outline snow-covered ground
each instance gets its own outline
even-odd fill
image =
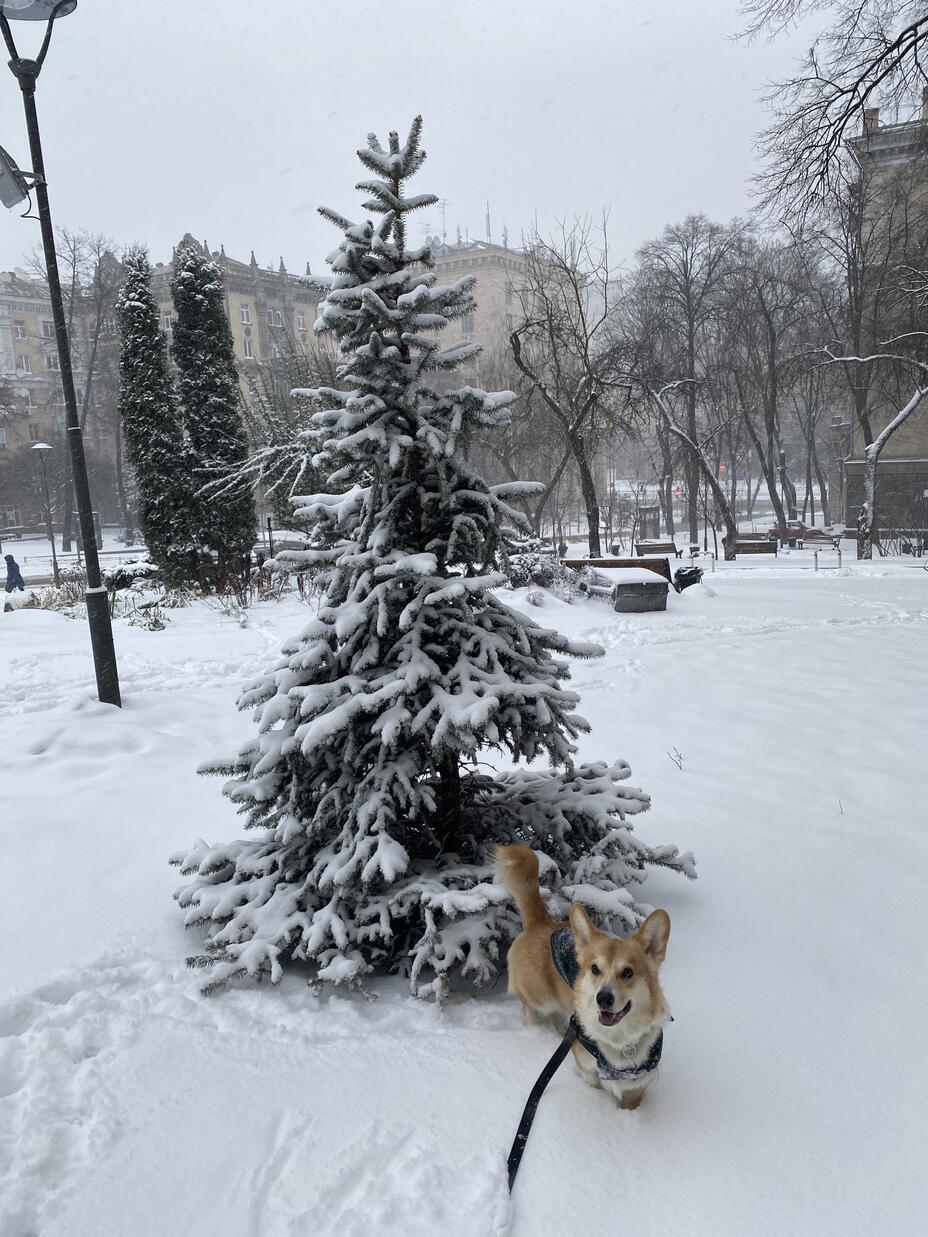
[[[12,554],[18,563],[27,584],[43,584],[51,580],[53,567],[50,544],[48,538],[29,536],[19,540],[3,539],[2,554]],[[124,561],[133,561],[146,553],[143,543],[129,544],[123,538],[121,529],[114,527],[105,527],[99,549],[101,565],[105,569]],[[83,559],[76,547],[76,542],[72,542],[75,548],[68,552],[63,551],[61,537],[55,534],[55,546],[58,563],[61,569],[76,567],[83,564]]]
[[[622,1112],[563,1066],[542,1102],[509,1211],[504,1162],[527,1092],[556,1042],[550,1031],[524,1027],[502,987],[477,999],[459,994],[443,1010],[408,998],[400,981],[375,984],[376,1001],[337,993],[317,998],[292,971],[278,989],[246,987],[203,999],[183,961],[198,942],[181,928],[167,854],[199,837],[227,839],[239,826],[217,783],[196,777],[197,763],[235,748],[251,726],[233,707],[238,686],[307,615],[297,600],[253,608],[247,627],[205,605],[172,612],[165,632],[116,625],[125,709],[103,707],[94,700],[85,623],[25,609],[0,616],[0,1229],[4,1237],[408,1237],[617,1233],[654,1237],[905,1237],[924,1231],[928,1003],[924,919],[927,855],[924,769],[928,657],[928,574],[915,563],[854,565],[815,574],[793,557],[724,566],[655,615],[615,615],[604,603],[548,601],[533,617],[605,645],[606,657],[575,671],[593,733],[583,743],[584,758],[625,757],[655,802],[641,833],[697,852],[699,881],[652,875],[647,898],[669,910],[674,925],[663,981],[677,1021],[667,1031],[663,1076],[637,1113]]]

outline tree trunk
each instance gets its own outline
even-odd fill
[[[775,475],[761,444],[749,416],[745,415],[745,423],[754,446],[763,479],[766,483],[767,489],[776,517],[782,540],[786,530],[786,521],[777,488]]]
[[[442,850],[454,849],[448,845],[449,840],[457,837],[461,824],[461,790],[459,761],[456,753],[447,752],[439,759],[438,768],[439,782],[437,800],[437,823],[443,835],[442,842]]]
[[[562,475],[567,464],[573,455],[573,448],[568,446],[544,492],[541,496],[532,516],[536,535],[540,537],[541,522],[543,513],[550,500],[556,491]]]
[[[591,466],[587,456],[585,439],[580,435],[575,433],[569,437],[578,471],[588,527],[589,554],[591,558],[601,558],[600,525],[600,511]]]
[[[686,434],[691,443],[695,444],[697,436],[696,414],[697,394],[696,390],[695,343],[695,332],[692,321],[688,325],[687,352],[688,367],[687,372],[686,405],[687,413]],[[700,473],[698,461],[688,451],[685,463],[689,541],[690,545],[698,545],[699,540],[698,517],[698,492]]]
[[[125,471],[124,454],[121,428],[117,426],[116,435],[116,449],[115,464],[117,493],[124,531],[123,535],[126,544],[131,544],[135,537],[133,514],[130,508],[125,480]]]
[[[785,451],[781,446],[778,450],[778,470],[780,483],[784,496],[789,520],[795,521],[798,517],[796,489],[788,475],[786,456]]]
[[[812,458],[813,468],[818,482],[820,499],[820,506],[824,525],[828,527],[832,523],[830,511],[827,484],[818,458],[816,446],[813,437],[812,446]]]
[[[862,560],[872,560],[873,554],[876,471],[880,452],[874,451],[872,445],[865,451],[864,496],[859,510],[857,524],[857,559]]]
[[[748,477],[747,492],[747,518],[753,522],[753,517],[754,509],[759,491],[763,480],[763,472],[758,476],[756,484],[752,484],[752,478],[749,471]]]
[[[675,534],[675,526],[673,508],[673,456],[667,436],[658,423],[657,432],[657,438],[662,460],[662,472],[659,487],[659,497],[666,531],[669,538],[673,541]]]
[[[703,451],[696,442],[674,425],[659,398],[658,405],[664,417],[668,432],[680,439],[686,449],[688,460],[694,464],[698,478],[701,472],[705,478],[707,485],[711,490],[726,527],[726,533],[722,540],[725,561],[734,561],[736,557],[737,535],[737,525],[723,489],[712,469]]]

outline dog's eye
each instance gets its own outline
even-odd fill
[[[629,967],[625,967],[620,973],[620,978],[624,981],[628,981],[632,979],[634,975],[633,969]]]
[[[601,973],[599,966],[594,963],[591,966],[591,974],[598,977]]]

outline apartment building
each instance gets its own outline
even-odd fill
[[[236,358],[244,368],[251,363],[272,362],[289,352],[305,350],[312,339],[317,303],[321,296],[320,286],[313,282],[308,262],[304,274],[296,275],[287,271],[282,258],[276,268],[259,266],[253,250],[248,263],[229,257],[222,246],[217,250],[210,250],[207,242],[198,242],[188,232],[175,248],[171,262],[154,266],[152,273],[152,289],[161,314],[163,328],[170,338],[175,316],[170,288],[173,275],[173,259],[179,250],[192,245],[216,263],[222,273],[226,302],[226,309],[233,337]]]
[[[875,234],[882,237],[884,228],[881,217],[885,215],[886,252],[892,253],[900,241],[900,226],[889,222],[893,216],[907,220],[913,212],[924,217],[928,212],[928,88],[924,89],[921,115],[907,122],[883,125],[878,107],[866,110],[862,134],[848,142],[859,171],[860,186],[869,220],[876,222]],[[928,408],[920,408],[892,436],[881,454],[878,472],[877,517],[881,526],[928,527]],[[860,425],[854,420],[850,456],[844,463],[845,524],[854,525],[863,493],[864,443]],[[898,409],[898,404],[876,394],[868,407],[874,436],[878,435]],[[882,323],[875,321],[871,346],[877,349],[883,336]]]

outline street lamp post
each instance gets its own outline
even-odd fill
[[[53,581],[56,588],[60,586],[60,574],[55,545],[49,485],[47,471],[47,453],[53,449],[49,444],[42,442],[36,442],[30,450],[39,452],[42,469],[45,519],[47,536],[50,542],[53,574]]]
[[[98,693],[100,701],[119,706],[121,702],[117,667],[107,593],[102,582],[88,477],[76,397],[48,195],[35,100],[35,85],[47,53],[55,19],[75,11],[76,0],[0,0],[0,29],[11,57],[9,66],[21,89],[32,162],[32,179],[39,218],[66,413],[66,433],[76,504],[86,563],[86,603]],[[47,29],[38,55],[34,60],[19,56],[7,20],[47,20]]]

